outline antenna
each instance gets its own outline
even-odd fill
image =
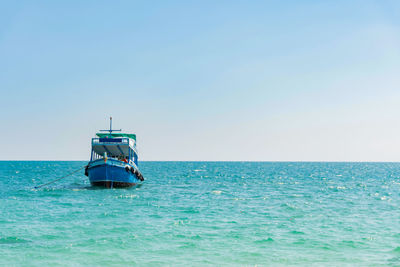
[[[121,131],[122,129],[117,130],[113,130],[112,127],[112,117],[110,117],[110,129],[108,130],[99,130],[104,132],[105,131],[110,133],[110,139],[112,136],[112,132],[117,131]]]

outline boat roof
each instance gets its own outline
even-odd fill
[[[96,135],[100,138],[106,138],[110,137],[110,134],[112,138],[123,137],[130,138],[136,141],[136,134],[120,133],[96,133]]]

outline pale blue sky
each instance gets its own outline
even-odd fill
[[[109,115],[113,115],[115,127],[137,134],[141,160],[169,160],[344,161],[400,161],[400,1],[94,1],[0,1],[0,104],[1,118],[0,159],[49,160],[88,160],[91,139],[97,130],[107,127]]]

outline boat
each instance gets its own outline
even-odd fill
[[[112,117],[110,117],[110,130],[100,130],[100,133],[96,133],[96,137],[91,139],[91,152],[90,161],[85,169],[85,175],[89,178],[91,185],[112,188],[130,187],[136,185],[144,180],[143,176],[138,168],[138,155],[136,147],[136,134],[122,133],[121,129],[117,130],[112,130]]]

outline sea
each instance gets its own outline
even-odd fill
[[[49,185],[36,189],[35,187],[64,176],[84,166],[88,162],[74,161],[0,161],[0,266],[255,266],[400,266],[400,163],[280,162],[142,162],[139,167],[145,178],[143,184],[127,189],[104,189],[91,186],[83,170]]]

